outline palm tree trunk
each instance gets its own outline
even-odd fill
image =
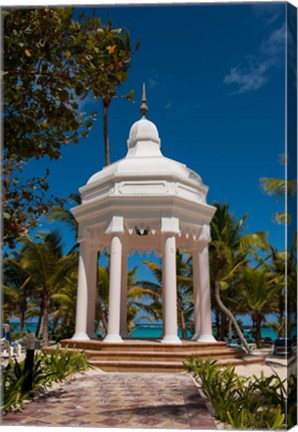
[[[49,312],[49,299],[45,299],[44,303],[43,320],[43,346],[46,347],[48,346],[48,336]]]
[[[231,319],[229,319],[228,326],[228,338],[231,339],[232,339],[232,323]]]
[[[279,325],[281,324],[283,319],[284,319],[285,307],[285,297],[283,291],[281,294],[280,292],[278,303],[278,319]],[[288,309],[289,311],[289,307],[288,305]],[[289,295],[288,297],[290,297]]]
[[[108,109],[111,102],[111,99],[108,97],[103,99],[103,131],[104,139],[105,159],[105,164],[106,166],[110,164],[110,148],[109,144],[108,127]]]
[[[227,317],[226,315],[222,310],[220,314],[221,316],[221,323],[220,327],[219,340],[224,341],[226,337],[227,333]]]
[[[219,339],[220,329],[220,314],[218,309],[216,309],[215,313],[216,329],[216,338]]]
[[[221,311],[228,317],[229,317],[233,324],[239,338],[242,344],[245,348],[248,353],[252,352],[251,351],[249,345],[248,345],[246,340],[243,335],[234,315],[232,313],[223,303],[220,296],[220,289],[219,280],[216,280],[215,285],[215,297]]]
[[[37,325],[36,330],[35,336],[38,337],[39,337],[42,323],[43,311],[44,307],[43,302],[42,300],[40,307],[40,309],[38,321]]]
[[[43,332],[43,326],[44,320],[44,316],[42,316],[40,321],[40,325],[39,329],[37,333],[37,337],[40,338],[42,338]]]
[[[25,315],[27,308],[27,303],[25,300],[22,305],[21,312],[20,320],[21,328],[20,330],[23,332],[24,331],[25,323]]]
[[[256,317],[255,322],[255,335],[257,349],[261,347],[261,324],[262,318],[260,317]]]
[[[54,335],[56,332],[57,326],[60,318],[58,317],[56,317],[53,321],[53,327],[52,331]]]

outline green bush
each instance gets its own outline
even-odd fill
[[[68,378],[75,373],[85,371],[93,366],[89,364],[86,355],[81,352],[69,352],[66,350],[60,350],[58,346],[48,354],[44,353],[43,351],[39,352],[35,355],[32,375],[32,392],[24,391],[23,386],[24,381],[29,373],[25,369],[25,361],[21,361],[20,363],[16,360],[9,359],[7,366],[2,368],[1,391],[3,396],[2,401],[2,409],[4,413],[15,410],[22,410],[23,401],[31,399],[34,395],[38,395],[54,382],[60,382]]]
[[[187,371],[192,373],[197,382],[201,385],[203,391],[212,404],[215,412],[216,418],[224,423],[229,423],[236,429],[278,429],[285,427],[286,397],[286,392],[284,384],[276,374],[266,378],[262,372],[261,377],[243,378],[235,373],[235,368],[228,366],[225,368],[220,368],[215,361],[203,361],[192,356],[185,365]]]
[[[28,373],[24,373],[22,362],[20,365],[15,359],[15,363],[12,359],[9,359],[8,364],[5,368],[2,368],[1,386],[2,400],[2,407],[3,413],[15,409],[21,409],[24,400],[25,400],[29,397],[29,393],[23,393],[22,389],[24,381]]]
[[[66,379],[75,373],[82,372],[94,367],[94,366],[89,363],[87,357],[84,352],[71,352],[66,349],[62,350],[58,346],[54,349],[53,349],[47,354],[42,351],[37,354],[36,358],[40,359],[43,365],[45,371],[51,374],[51,381],[60,382]]]

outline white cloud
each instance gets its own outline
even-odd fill
[[[170,101],[165,105],[165,109],[169,109],[173,106],[173,102],[171,101]]]
[[[262,41],[259,47],[257,56],[246,56],[246,60],[240,65],[231,68],[230,72],[224,77],[223,82],[226,84],[233,84],[237,86],[235,94],[239,94],[251,91],[255,91],[263,87],[269,81],[269,71],[273,68],[278,66],[283,58],[281,55],[285,45],[285,26],[284,24],[279,28],[273,30],[268,37]]]
[[[281,27],[273,31],[268,38],[261,43],[261,49],[265,54],[269,55],[274,56],[280,53],[283,49],[285,45],[285,37],[286,33],[285,31],[285,27],[284,23]]]
[[[267,3],[257,3],[250,5],[252,6],[252,10],[255,16],[260,19],[262,23],[265,27],[269,27],[275,23],[280,17],[282,13],[282,11],[280,7],[276,4],[269,2],[265,2]]]

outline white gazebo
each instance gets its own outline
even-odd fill
[[[210,222],[216,209],[206,203],[207,186],[203,184],[200,176],[181,163],[165,157],[161,154],[159,133],[155,125],[145,117],[148,111],[144,87],[141,109],[142,118],[132,125],[127,143],[128,149],[126,157],[104,168],[92,176],[80,190],[82,201],[81,205],[72,210],[79,225],[78,239],[80,246],[79,271],[75,333],[72,340],[88,340],[95,337],[95,319],[98,252],[106,248],[110,254],[109,311],[108,333],[103,342],[110,343],[123,342],[122,337],[127,337],[127,262],[129,254],[153,251],[162,258],[162,274],[163,334],[162,343],[182,343],[178,337],[177,314],[176,249],[185,250],[192,252],[195,333],[193,340],[200,342],[216,342],[212,334],[208,249],[210,238]]]

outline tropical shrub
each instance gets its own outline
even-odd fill
[[[48,354],[42,351],[37,354],[37,360],[40,360],[42,363],[44,371],[50,375],[50,381],[55,382],[60,382],[70,377],[74,374],[80,372],[86,371],[86,370],[94,367],[88,362],[86,354],[82,352],[71,352],[66,349],[62,350],[58,346],[54,349],[50,350]]]
[[[276,374],[266,378],[263,373],[258,379],[256,376],[249,378],[240,377],[232,366],[228,366],[225,368],[220,368],[215,361],[203,361],[192,356],[185,365],[188,372],[192,373],[196,381],[200,384],[203,391],[210,401],[214,409],[216,418],[224,423],[230,424],[236,429],[278,429],[285,427],[286,397],[286,392],[284,383]]]
[[[16,410],[21,410],[24,401],[28,400],[46,390],[47,387],[51,386],[53,382],[60,382],[70,377],[75,373],[85,371],[93,366],[89,364],[86,355],[81,352],[69,352],[66,350],[60,350],[58,346],[48,354],[42,351],[36,354],[33,367],[32,376],[32,390],[27,392],[24,388],[24,382],[29,372],[25,370],[25,361],[18,362],[17,359],[13,360],[9,358],[7,366],[2,368],[1,391],[3,396],[2,401],[2,409],[4,413]]]
[[[15,362],[10,358],[8,364],[5,368],[1,367],[1,382],[2,404],[2,409],[4,413],[12,410],[21,409],[23,401],[29,397],[29,393],[23,393],[22,390],[23,384],[27,374],[25,374],[21,365],[15,359]]]

